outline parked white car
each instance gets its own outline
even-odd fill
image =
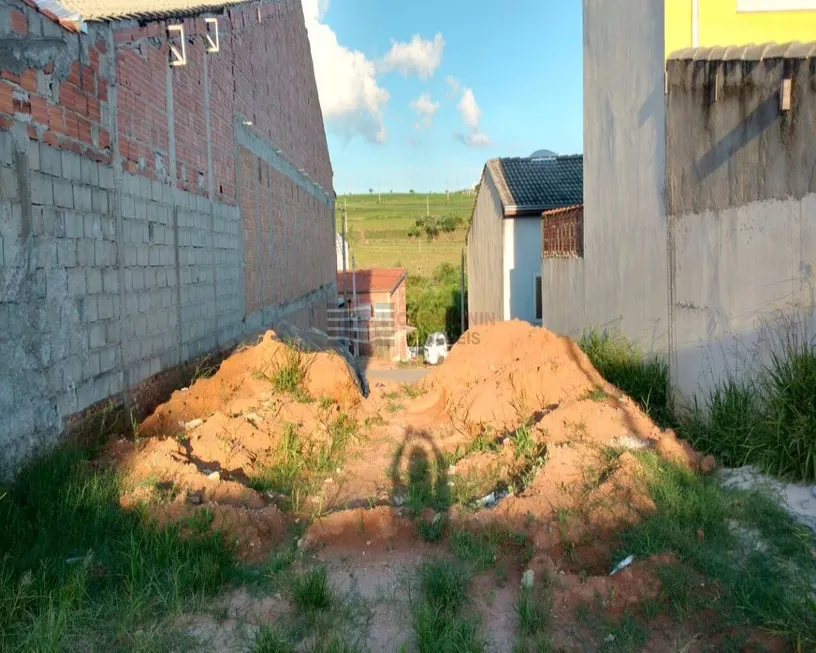
[[[445,332],[434,332],[428,336],[423,349],[424,362],[433,365],[439,364],[447,358],[449,351],[449,345]]]

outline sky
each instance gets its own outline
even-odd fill
[[[302,0],[332,163],[335,192],[443,191],[472,187],[479,179],[486,159],[502,156],[527,156],[537,149],[548,149],[562,155],[582,152],[582,23],[581,0],[513,0],[504,3],[485,0]]]

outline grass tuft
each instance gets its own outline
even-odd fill
[[[271,383],[276,391],[280,393],[288,393],[298,402],[306,403],[313,400],[305,386],[311,363],[307,353],[302,350],[296,343],[287,343],[280,357],[265,369],[258,369],[255,373],[257,377],[265,379]]]
[[[422,564],[419,569],[420,597],[413,609],[413,624],[419,653],[477,653],[484,650],[484,644],[478,634],[478,620],[465,611],[469,578],[464,569],[454,563],[443,561],[433,561]]]
[[[328,580],[327,570],[325,566],[319,566],[302,573],[293,578],[291,588],[292,600],[297,608],[306,613],[311,613],[328,610],[331,606],[333,601],[333,592]]]
[[[262,626],[259,630],[254,643],[251,653],[294,653],[297,651],[288,638],[276,630],[266,626]]]

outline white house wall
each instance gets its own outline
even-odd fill
[[[503,219],[504,244],[503,266],[503,315],[504,319],[519,319],[538,324],[542,323],[535,316],[535,278],[541,275],[541,217],[530,217],[508,218]]]

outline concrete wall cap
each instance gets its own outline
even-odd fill
[[[761,44],[750,44],[742,46],[717,46],[702,48],[687,48],[675,51],[669,55],[668,61],[732,61],[736,60],[751,61],[761,61],[768,58],[793,58],[804,59],[816,57],[816,42],[793,42],[781,44],[773,42]]]

